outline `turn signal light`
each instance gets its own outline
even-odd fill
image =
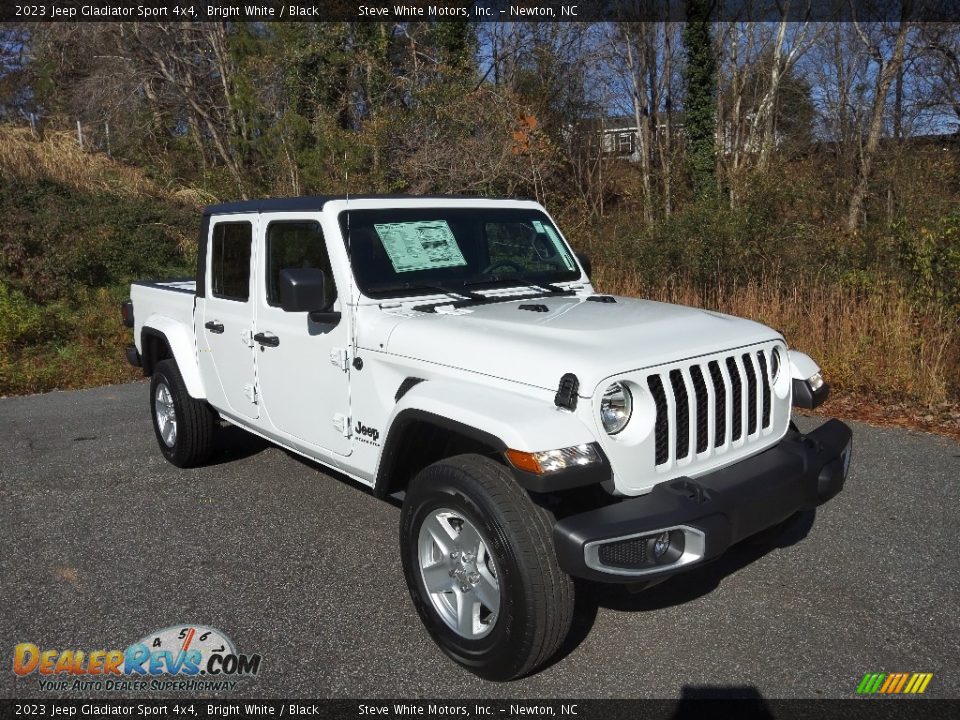
[[[588,465],[600,461],[600,456],[593,444],[583,444],[566,448],[535,452],[530,452],[508,449],[505,454],[512,465],[521,470],[539,475],[551,473],[573,467]]]

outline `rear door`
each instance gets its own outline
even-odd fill
[[[258,223],[258,214],[250,213],[212,219],[207,246],[206,296],[198,301],[203,307],[197,309],[198,325],[197,330],[199,363],[204,378],[216,378],[215,382],[207,382],[208,398],[214,406],[254,420],[259,417],[255,383],[252,331],[254,310],[252,269],[255,263],[254,237]]]
[[[256,306],[257,372],[265,418],[279,431],[301,442],[341,455],[349,455],[351,450],[349,419],[350,411],[348,349],[350,345],[347,314],[337,323],[316,323],[309,318],[307,312],[285,312],[280,306],[278,282],[280,270],[287,268],[320,268],[325,272],[328,282],[335,286],[325,237],[317,214],[312,216],[291,213],[262,214],[258,233],[263,259],[259,266],[264,281],[256,283],[258,290]],[[334,310],[342,310],[339,299],[334,302]]]

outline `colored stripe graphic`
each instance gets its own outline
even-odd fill
[[[861,680],[856,690],[857,694],[865,695],[878,694],[923,694],[933,677],[933,673],[866,673]]]

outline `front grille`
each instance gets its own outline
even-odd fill
[[[604,566],[627,569],[643,568],[647,565],[646,550],[646,537],[643,538],[633,538],[604,544],[600,546],[598,554],[599,560]]]
[[[726,435],[726,384],[724,380],[717,361],[711,361],[708,366],[710,376],[715,392],[715,426],[714,447],[724,444]]]
[[[673,368],[649,375],[646,380],[656,407],[655,436],[655,465],[664,466],[689,458],[692,452],[701,455],[733,443],[745,443],[759,439],[763,431],[771,428],[773,421],[769,350],[761,350]]]
[[[657,466],[668,461],[669,455],[668,408],[662,378],[658,375],[652,375],[647,382],[656,406],[655,437],[655,453]]]
[[[742,436],[742,383],[735,358],[730,357],[726,359],[726,366],[731,380],[733,405],[731,421],[732,421],[732,441],[738,441]]]
[[[669,373],[670,383],[674,396],[676,407],[676,440],[675,445],[677,458],[687,457],[689,444],[689,408],[687,392],[681,372],[678,370],[674,370]]]

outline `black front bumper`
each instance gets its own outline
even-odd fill
[[[791,431],[776,445],[750,458],[695,479],[680,478],[657,485],[649,494],[564,518],[554,526],[554,540],[561,569],[575,577],[619,583],[656,579],[692,567],[717,556],[733,544],[787,518],[798,511],[816,507],[840,493],[846,479],[852,446],[852,433],[848,425],[832,419],[807,435]],[[676,528],[683,534],[682,553],[666,553],[663,564],[653,563],[645,549],[651,547],[645,536]],[[600,550],[609,543],[617,543],[609,546],[607,556],[630,557],[630,562],[606,563]]]

